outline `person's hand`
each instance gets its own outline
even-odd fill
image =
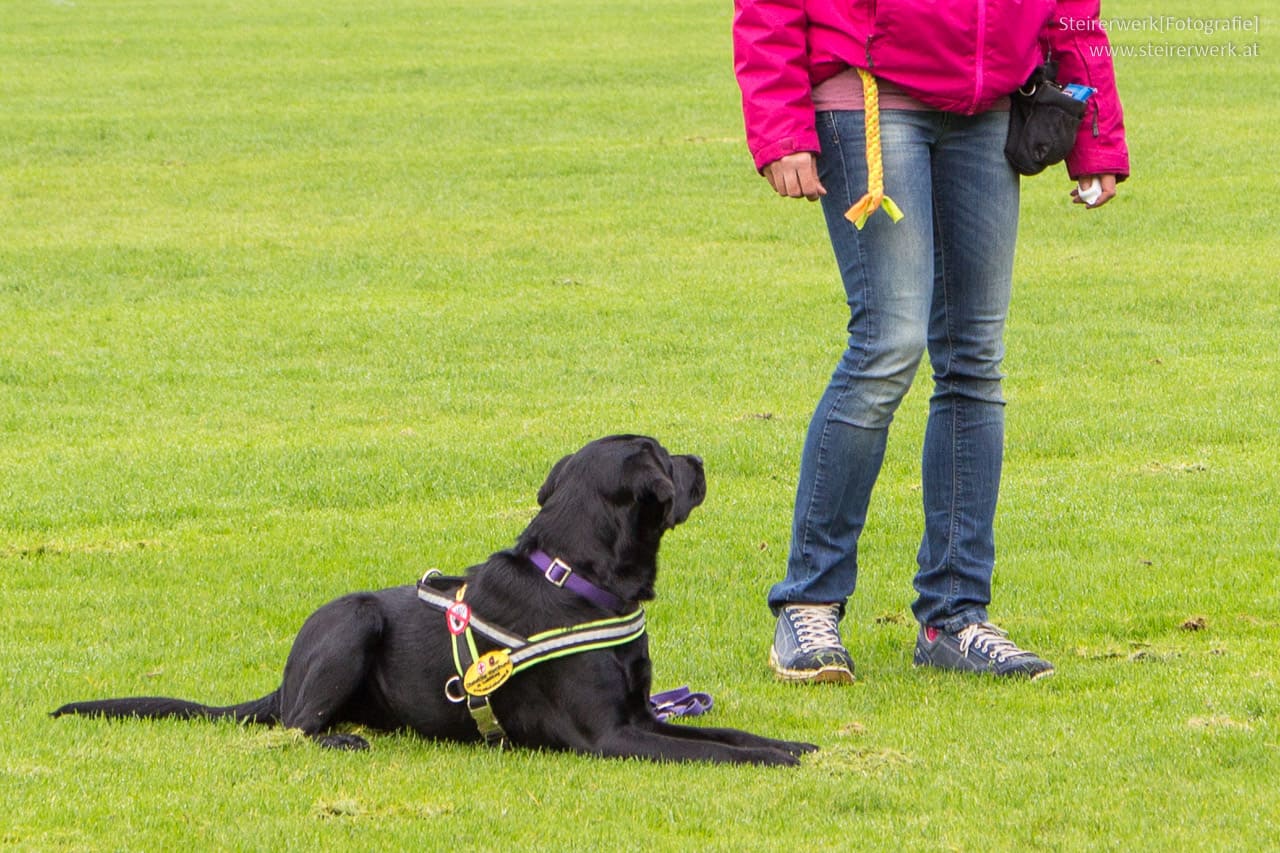
[[[762,172],[772,188],[781,196],[795,198],[805,198],[810,201],[814,201],[826,194],[825,188],[820,181],[817,173],[816,156],[813,152],[798,152],[786,156],[765,166]]]
[[[1088,209],[1094,209],[1102,206],[1116,196],[1116,176],[1112,174],[1102,174],[1100,175],[1083,175],[1078,178],[1077,187],[1071,193],[1074,204],[1086,204]],[[1095,177],[1099,179],[1101,190],[1100,196],[1091,204],[1080,197],[1080,190],[1088,185]]]

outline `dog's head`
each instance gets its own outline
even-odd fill
[[[685,521],[706,496],[706,483],[701,459],[691,455],[672,455],[653,438],[635,435],[615,435],[594,441],[555,464],[537,496],[541,510],[522,537],[522,543],[558,556],[598,584],[622,598],[634,601],[652,599],[658,547],[663,533]]]

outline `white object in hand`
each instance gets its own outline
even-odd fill
[[[1079,186],[1077,193],[1078,198],[1087,205],[1092,206],[1102,194],[1102,189],[1100,180],[1097,176],[1093,176],[1085,185]]]

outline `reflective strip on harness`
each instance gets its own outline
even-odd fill
[[[517,635],[511,634],[489,624],[472,613],[469,620],[471,626],[484,635],[505,646],[510,647],[523,644],[527,641]],[[426,577],[418,584],[418,597],[426,603],[447,613],[449,609],[458,599],[439,594],[425,585]]]
[[[637,639],[646,632],[644,609],[639,609],[630,615],[581,624],[572,628],[566,628],[540,633],[529,638],[527,644],[511,653],[511,659],[515,673],[541,662],[573,654],[622,645]]]

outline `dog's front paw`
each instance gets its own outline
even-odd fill
[[[787,767],[795,767],[801,765],[801,760],[797,754],[787,750],[776,748],[767,748],[759,751],[750,762],[766,766]]]
[[[319,745],[326,748],[351,751],[361,751],[370,749],[368,741],[358,735],[347,733],[335,733],[333,734],[319,735],[314,738]]]
[[[804,754],[818,751],[821,748],[815,744],[804,742],[791,742],[789,741],[784,743],[783,748],[792,755],[799,756]]]

